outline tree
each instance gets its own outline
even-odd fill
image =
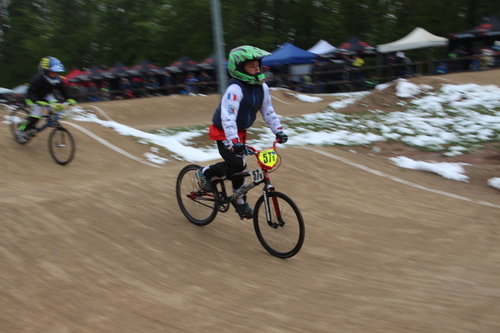
[[[0,66],[4,69],[0,73],[0,86],[14,86],[27,81],[35,73],[38,61],[44,56],[50,55],[59,58],[68,70],[74,67],[81,69],[95,65],[106,67],[118,62],[131,66],[145,58],[161,66],[168,65],[180,56],[185,55],[200,61],[214,52],[212,33],[212,19],[210,1],[203,0],[0,0]],[[373,45],[386,43],[402,37],[418,26],[438,35],[445,36],[449,33],[470,29],[480,23],[489,14],[500,14],[496,0],[421,0],[416,2],[411,0],[290,0],[224,0],[221,5],[226,53],[237,45],[250,44],[271,51],[286,41],[307,50],[320,39],[324,39],[337,46],[353,34]]]

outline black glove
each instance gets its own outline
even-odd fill
[[[282,144],[287,142],[288,140],[288,136],[283,132],[281,131],[276,133],[276,138],[277,142]]]
[[[245,145],[245,144],[238,142],[237,143],[233,143],[232,147],[232,151],[237,155],[241,155],[243,154],[247,155],[247,149]]]

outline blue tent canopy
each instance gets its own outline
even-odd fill
[[[287,42],[277,49],[269,56],[264,57],[262,60],[262,65],[271,67],[277,65],[302,64],[309,64],[313,62],[317,55],[313,53],[299,48]]]

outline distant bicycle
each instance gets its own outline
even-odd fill
[[[46,105],[47,114],[43,116],[45,123],[40,127],[20,133],[19,126],[29,118],[30,114],[30,110],[22,106],[14,106],[9,119],[11,132],[15,141],[21,144],[25,144],[31,141],[37,134],[48,127],[52,127],[53,129],[48,138],[48,144],[49,152],[51,156],[57,164],[64,165],[68,164],[74,157],[76,147],[74,139],[68,130],[62,126],[59,121],[62,113],[67,107],[67,104],[63,103],[54,103]]]
[[[244,218],[242,212],[238,211],[236,200],[239,196],[247,193],[256,186],[263,183],[263,194],[255,203],[253,222],[255,232],[262,246],[271,254],[280,258],[288,258],[297,254],[303,245],[305,234],[305,229],[302,215],[298,207],[287,195],[276,191],[270,180],[269,175],[272,169],[276,170],[282,162],[276,151],[276,140],[271,148],[259,150],[247,145],[249,155],[255,155],[260,168],[235,174],[223,179],[211,181],[215,192],[205,191],[199,183],[196,175],[201,166],[192,164],[183,168],[178,175],[176,186],[176,194],[178,203],[182,212],[189,221],[199,226],[203,226],[211,223],[219,212],[227,212],[232,204],[242,220]],[[250,177],[252,182],[244,186],[233,194],[229,196],[225,187],[232,189],[231,182],[226,187],[226,182],[243,177]]]

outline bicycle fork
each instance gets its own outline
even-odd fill
[[[269,226],[275,229],[284,226],[285,222],[282,218],[280,209],[277,197],[275,196],[271,197],[272,205],[278,221],[278,223],[274,223],[272,219],[271,209],[271,205],[269,199],[268,193],[276,190],[272,184],[269,183],[265,185],[263,191],[264,203],[266,215],[267,222]]]

